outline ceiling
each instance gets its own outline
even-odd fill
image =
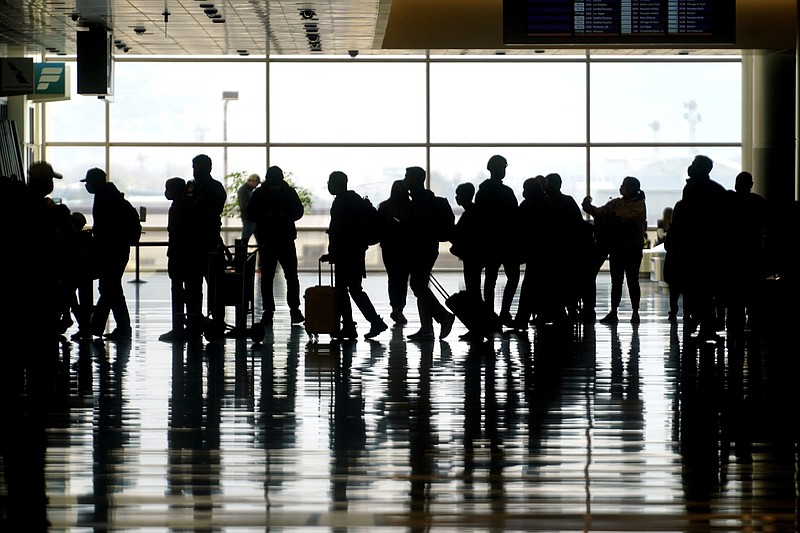
[[[116,45],[115,54],[200,56],[211,55],[343,55],[356,51],[364,55],[430,52],[457,54],[533,53],[531,49],[504,47],[502,40],[502,0],[135,0],[0,0],[0,56],[18,56],[24,54],[64,55],[73,56],[76,52],[76,33],[92,26],[102,26],[112,30]],[[735,47],[712,50],[689,50],[698,54],[734,53],[742,49],[783,49],[796,47],[796,0],[737,0],[737,42]],[[541,48],[544,53],[571,53],[575,50]],[[684,50],[651,49],[648,53],[688,52]],[[641,50],[614,50],[615,53],[641,53]]]

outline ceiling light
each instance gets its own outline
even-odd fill
[[[218,13],[218,9],[212,7],[210,8],[205,8],[204,11],[205,14],[211,16],[209,15],[214,15]]]
[[[207,3],[200,3],[199,6],[200,7],[204,9],[207,8],[212,8],[216,6],[212,3],[205,2]]]
[[[316,18],[316,12],[312,9],[302,9],[300,12],[300,17],[305,20],[309,20],[314,18],[315,16]]]

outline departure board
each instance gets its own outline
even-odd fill
[[[657,44],[665,45],[708,44],[730,45],[735,43],[735,2],[731,0],[504,0],[504,42],[509,45],[538,44],[603,44],[634,45]]]

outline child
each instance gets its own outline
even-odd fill
[[[77,263],[70,280],[72,285],[69,295],[69,303],[70,309],[75,317],[78,325],[78,331],[72,335],[72,339],[77,341],[84,340],[91,340],[90,324],[93,305],[93,280],[99,278],[95,262],[93,238],[91,229],[86,229],[87,220],[84,214],[78,211],[70,213],[70,220],[77,234],[75,257]]]
[[[166,342],[181,341],[185,338],[184,323],[184,310],[186,306],[186,286],[188,279],[190,256],[189,252],[191,229],[188,210],[189,206],[186,191],[186,181],[179,177],[173,177],[166,180],[165,185],[165,197],[172,202],[168,212],[168,245],[167,249],[168,263],[168,274],[171,281],[172,321],[172,329],[168,332],[161,335],[158,340]]]

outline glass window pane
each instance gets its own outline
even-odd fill
[[[514,142],[585,142],[585,65],[581,63],[505,63],[431,63],[431,141],[436,142],[488,142],[493,143]]]
[[[115,66],[115,91],[114,102],[110,107],[111,140],[117,142],[222,142],[227,124],[227,141],[232,142],[246,142],[261,143],[266,141],[266,65],[259,62],[118,62]],[[237,100],[223,100],[223,92],[237,92]]]
[[[619,196],[619,187],[624,177],[630,175],[638,178],[646,195],[648,225],[655,226],[657,219],[661,218],[664,207],[673,206],[680,199],[687,174],[687,168],[696,154],[708,155],[715,163],[710,177],[728,189],[732,189],[736,175],[741,171],[741,150],[737,148],[727,148],[707,147],[702,148],[596,148],[591,151],[591,195],[595,206],[604,205],[608,200]],[[579,196],[578,203],[584,196]]]
[[[591,68],[591,142],[739,142],[741,138],[741,63],[624,62],[620,63],[592,63]]]
[[[378,63],[374,62],[334,63],[315,62],[311,63],[275,63],[270,66],[270,138],[272,142],[380,143],[425,141],[425,68],[423,63]]]
[[[368,196],[375,205],[389,196],[392,181],[404,178],[405,169],[410,166],[425,166],[425,153],[423,148],[312,148],[272,148],[270,155],[270,164],[279,166],[296,185],[306,188],[311,192],[313,202],[312,213],[316,215],[328,216],[331,203],[333,198],[327,190],[327,180],[330,173],[336,170],[344,171],[348,176],[348,186],[363,196]],[[327,217],[323,224],[327,226]]]
[[[522,201],[522,186],[526,179],[540,174],[544,175],[557,171],[563,179],[562,192],[575,196],[578,203],[584,197],[586,188],[586,171],[585,152],[584,148],[565,148],[549,147],[547,148],[436,148],[431,150],[431,189],[439,195],[446,196],[455,207],[454,194],[455,189],[460,183],[471,182],[478,187],[482,181],[489,177],[489,173],[486,169],[487,162],[492,155],[499,154],[506,158],[508,165],[504,183],[515,191],[518,201]]]
[[[77,66],[73,61],[65,64],[69,77],[70,99],[65,101],[48,102],[44,104],[46,140],[50,142],[74,142],[103,141],[105,136],[105,101],[94,96],[82,95],[77,94]]]

